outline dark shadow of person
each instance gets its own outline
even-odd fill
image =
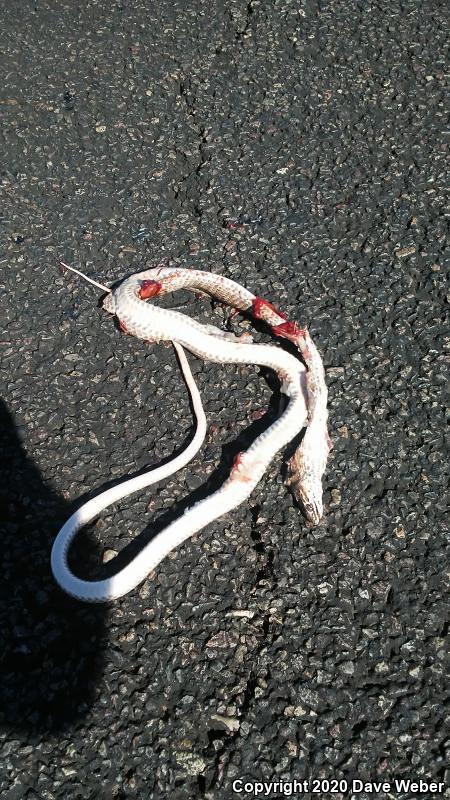
[[[69,728],[88,711],[93,702],[103,673],[105,642],[105,620],[108,609],[103,605],[84,604],[69,597],[56,585],[50,569],[51,545],[58,530],[73,510],[66,502],[44,483],[36,467],[28,457],[18,436],[14,422],[4,403],[0,400],[0,547],[1,551],[0,606],[0,726],[12,733],[22,731],[30,736]],[[88,535],[80,532],[81,545],[87,557],[92,556],[93,544]]]

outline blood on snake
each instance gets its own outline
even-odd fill
[[[195,435],[185,450],[168,463],[123,482],[88,501],[72,514],[56,536],[51,553],[51,566],[55,579],[62,589],[77,599],[89,602],[104,602],[119,598],[138,586],[172,550],[194,534],[244,502],[255,488],[277,453],[306,427],[302,441],[289,461],[287,483],[302,507],[309,524],[318,525],[323,514],[322,479],[331,445],[327,430],[327,390],[322,359],[306,328],[301,328],[269,302],[253,294],[236,282],[222,276],[198,270],[169,267],[159,267],[133,274],[112,290],[62,262],[62,266],[71,270],[106,292],[102,308],[116,317],[122,330],[147,342],[169,341],[174,345],[191,398],[196,420]],[[285,410],[247,449],[236,457],[229,476],[218,490],[193,505],[151,540],[126,566],[110,577],[99,580],[84,580],[74,575],[68,563],[68,551],[77,532],[112,504],[173,474],[190,462],[203,444],[207,428],[202,402],[185,354],[184,349],[199,357],[212,362],[259,365],[274,370],[281,382],[281,390],[289,399]],[[181,288],[204,293],[265,323],[277,337],[286,338],[298,347],[299,358],[274,345],[253,343],[248,334],[239,337],[209,325],[204,325],[175,310],[163,308],[147,301]]]

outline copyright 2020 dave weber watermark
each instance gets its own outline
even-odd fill
[[[349,781],[345,779],[337,780],[318,779],[308,780],[278,781],[254,781],[239,779],[235,779],[232,784],[233,792],[239,797],[245,798],[300,797],[305,794],[316,794],[323,797],[329,794],[339,793],[357,795],[362,792],[376,795],[393,792],[426,793],[438,795],[442,795],[445,786],[444,782],[428,780],[422,779],[395,779],[391,781],[369,781],[354,779]]]

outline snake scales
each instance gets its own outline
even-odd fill
[[[86,502],[69,518],[56,537],[51,554],[51,566],[56,581],[68,593],[78,599],[91,602],[109,601],[124,595],[141,583],[171,550],[219,517],[241,504],[252,492],[275,455],[307,425],[301,444],[288,463],[288,482],[311,524],[317,524],[322,516],[322,478],[331,444],[327,431],[327,392],[322,360],[307,330],[288,320],[284,314],[234,281],[218,275],[196,270],[160,267],[133,274],[113,290],[108,289],[102,307],[117,318],[123,331],[149,342],[171,341],[177,350],[185,379],[190,392],[197,422],[195,435],[186,449],[169,463],[121,483]],[[150,541],[129,564],[111,577],[94,581],[82,580],[73,574],[68,564],[68,550],[76,533],[106,508],[124,497],[169,476],[187,464],[201,447],[206,433],[206,422],[200,396],[192,376],[183,348],[203,359],[219,363],[252,364],[266,367],[275,371],[281,381],[281,390],[288,398],[287,408],[253,443],[246,451],[238,455],[228,478],[217,491],[196,503]],[[276,336],[286,338],[297,346],[305,364],[283,349],[272,345],[251,343],[248,336],[237,337],[200,323],[174,310],[162,308],[145,301],[182,288],[203,292],[266,323]]]

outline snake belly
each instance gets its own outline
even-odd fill
[[[327,432],[326,387],[321,359],[306,329],[301,329],[281,312],[237,283],[222,276],[197,270],[164,267],[147,270],[128,277],[103,300],[104,309],[117,317],[123,331],[149,342],[170,341],[176,347],[185,379],[190,392],[197,422],[196,432],[188,447],[172,461],[107,490],[85,503],[69,518],[56,537],[51,554],[51,566],[55,579],[64,591],[78,599],[90,602],[110,601],[125,595],[141,583],[173,549],[215,520],[243,503],[253,491],[276,454],[308,424],[304,439],[289,463],[289,481],[310,522],[316,525],[322,514],[322,492],[321,481],[330,445]],[[254,365],[271,369],[276,373],[288,402],[284,411],[235,461],[229,477],[218,490],[193,505],[152,539],[127,565],[110,577],[100,580],[83,580],[74,575],[68,563],[68,551],[76,533],[108,507],[125,497],[169,476],[187,464],[201,447],[206,433],[206,422],[201,400],[184,353],[184,349],[209,362]],[[175,310],[163,308],[145,301],[182,288],[203,292],[266,323],[276,335],[287,338],[296,344],[307,366],[285,350],[273,345],[249,343],[245,337],[236,337],[204,325]]]

